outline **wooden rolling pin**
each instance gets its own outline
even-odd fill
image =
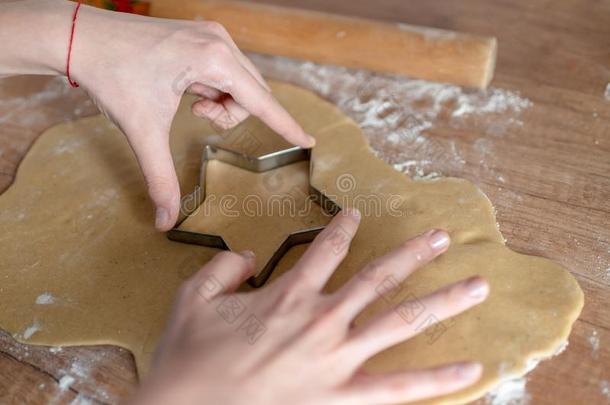
[[[407,76],[427,80],[481,88],[486,88],[492,78],[495,65],[497,42],[494,37],[484,37],[399,23],[389,23],[291,8],[227,0],[154,0],[151,6],[151,15],[159,17],[190,19],[198,18],[215,21],[224,25],[241,49],[272,55],[279,55],[323,63]]]

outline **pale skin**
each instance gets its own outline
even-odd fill
[[[368,375],[362,367],[370,357],[419,333],[391,309],[358,326],[353,321],[368,304],[379,298],[376,287],[389,276],[399,282],[449,249],[450,238],[443,230],[431,230],[374,260],[339,290],[331,294],[323,292],[324,286],[348,252],[349,240],[337,247],[332,238],[337,230],[353,239],[361,217],[356,210],[345,209],[333,219],[292,269],[267,286],[250,293],[236,292],[238,286],[252,274],[256,258],[251,252],[222,252],[182,285],[149,374],[130,402],[134,404],[389,404],[409,402],[454,392],[475,383],[481,376],[482,365],[467,361],[418,370],[399,370],[386,374]],[[162,20],[97,10],[84,6],[80,9],[71,65],[72,76],[127,137],[140,164],[156,213],[155,226],[162,231],[172,227],[178,215],[180,195],[169,147],[169,129],[183,92],[190,92],[199,96],[192,109],[195,115],[228,129],[253,114],[291,143],[308,148],[315,143],[274,98],[263,78],[222,27],[215,23]],[[68,40],[74,2],[25,0],[0,4],[0,77],[21,74],[64,75]],[[474,276],[419,299],[440,321],[460,313],[484,301],[490,291],[487,282]],[[239,330],[220,308],[231,303],[244,309],[242,322],[249,319],[250,328]]]

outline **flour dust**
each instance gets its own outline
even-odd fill
[[[391,76],[385,76],[333,66],[322,65],[280,57],[275,57],[250,54],[254,62],[265,75],[281,80],[288,81],[312,90],[335,104],[362,128],[369,141],[374,152],[398,170],[417,180],[430,180],[443,176],[443,172],[458,173],[464,168],[466,161],[455,137],[444,137],[430,136],[429,131],[440,126],[460,129],[466,120],[474,120],[478,125],[484,138],[491,139],[485,146],[482,159],[488,170],[492,167],[489,159],[493,152],[493,138],[502,136],[513,127],[523,125],[519,118],[521,113],[532,106],[532,102],[515,92],[493,88],[483,91],[467,90],[457,86]],[[501,174],[497,174],[498,179],[507,180]]]

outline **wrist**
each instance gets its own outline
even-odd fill
[[[65,1],[35,1],[26,0],[13,2],[0,6],[0,40],[3,44],[3,51],[0,56],[0,72],[7,75],[22,74],[64,74],[71,24],[71,17],[76,3]]]

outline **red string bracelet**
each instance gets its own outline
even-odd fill
[[[79,84],[71,79],[70,71],[70,67],[72,48],[73,44],[76,21],[81,4],[81,1],[78,1],[73,14],[71,32],[68,50],[67,62],[66,67],[66,74],[69,84],[74,88],[78,88]]]

